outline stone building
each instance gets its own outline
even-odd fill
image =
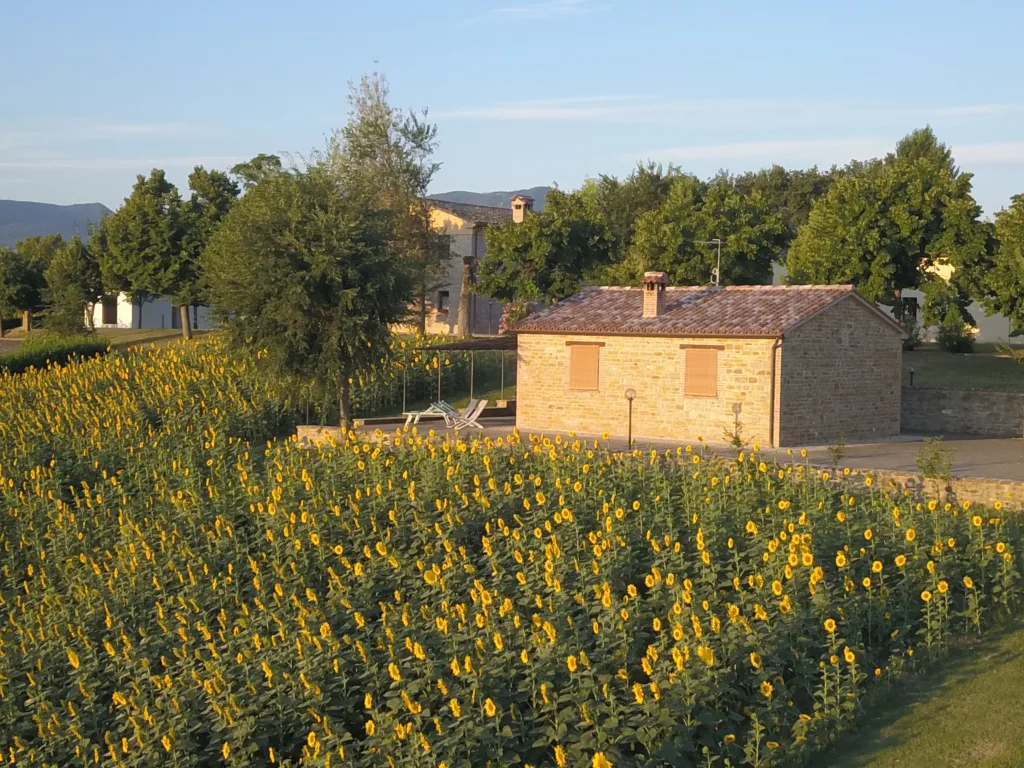
[[[572,430],[582,434],[626,435],[628,414],[627,390],[633,390],[632,435],[639,437],[724,443],[738,430],[745,440],[765,446],[793,446],[890,437],[900,432],[902,328],[878,308],[844,285],[802,286],[668,287],[664,273],[646,273],[643,287],[592,287],[526,318],[518,325],[517,426],[522,430]]]
[[[459,314],[464,309],[469,314],[464,329],[471,335],[497,335],[503,308],[499,302],[472,294],[462,297],[466,269],[471,271],[486,252],[484,233],[488,225],[510,222],[521,223],[529,211],[533,210],[533,199],[524,195],[513,195],[509,208],[477,205],[429,199],[431,227],[449,238],[450,257],[446,272],[433,294],[427,317],[426,329],[428,333],[456,334],[460,331]]]

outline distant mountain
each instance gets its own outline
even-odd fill
[[[551,188],[547,186],[539,186],[534,188],[508,191],[498,191],[486,193],[463,191],[453,191],[433,194],[429,197],[452,202],[506,208],[510,208],[510,199],[512,195],[517,194],[527,195],[535,199],[534,210],[538,211],[543,208],[547,195]]]
[[[43,203],[6,200],[0,200],[0,247],[13,247],[19,241],[32,236],[44,236],[58,234],[69,240],[76,232],[87,240],[89,224],[100,222],[103,217],[113,212],[101,203],[91,203],[62,206]]]

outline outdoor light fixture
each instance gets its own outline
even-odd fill
[[[628,403],[628,433],[627,437],[628,441],[628,446],[631,448],[633,444],[632,437],[632,403],[636,396],[636,392],[632,387],[625,390],[624,395]]]

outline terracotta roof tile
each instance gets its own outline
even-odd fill
[[[511,207],[505,208],[453,202],[431,198],[425,198],[431,207],[451,213],[466,221],[490,224],[504,223],[512,220],[512,212]]]
[[[527,317],[513,328],[516,333],[547,332],[561,333],[702,336],[778,336],[830,304],[854,293],[851,285],[810,285],[806,286],[667,287],[663,315],[653,318],[642,318],[643,289],[639,287],[600,287],[590,288]]]

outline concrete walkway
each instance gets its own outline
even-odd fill
[[[946,437],[942,442],[953,454],[953,477],[969,477],[1024,482],[1024,439],[978,439],[967,437]],[[918,473],[917,459],[927,436],[907,434],[890,441],[847,445],[839,466],[854,469]],[[809,446],[807,460],[800,457],[800,448],[794,448],[791,457],[785,449],[761,449],[762,454],[776,457],[779,462],[808,460],[816,465],[829,465],[833,463],[827,446]],[[484,431],[475,433],[494,438],[507,436],[514,427],[514,418],[483,419]],[[637,439],[634,445],[643,450],[655,449],[662,451],[686,444],[675,441]],[[613,450],[624,450],[627,446],[627,438],[613,436],[607,441],[601,440],[600,436],[580,433],[577,438],[596,439]],[[442,422],[422,422],[419,427],[422,435],[433,428],[438,434],[448,432]],[[718,455],[735,455],[735,450],[726,445],[708,445]],[[365,427],[366,431],[371,432],[378,427],[385,433],[392,433],[400,424]],[[560,434],[567,438],[567,433],[551,432],[545,434],[552,438]]]

